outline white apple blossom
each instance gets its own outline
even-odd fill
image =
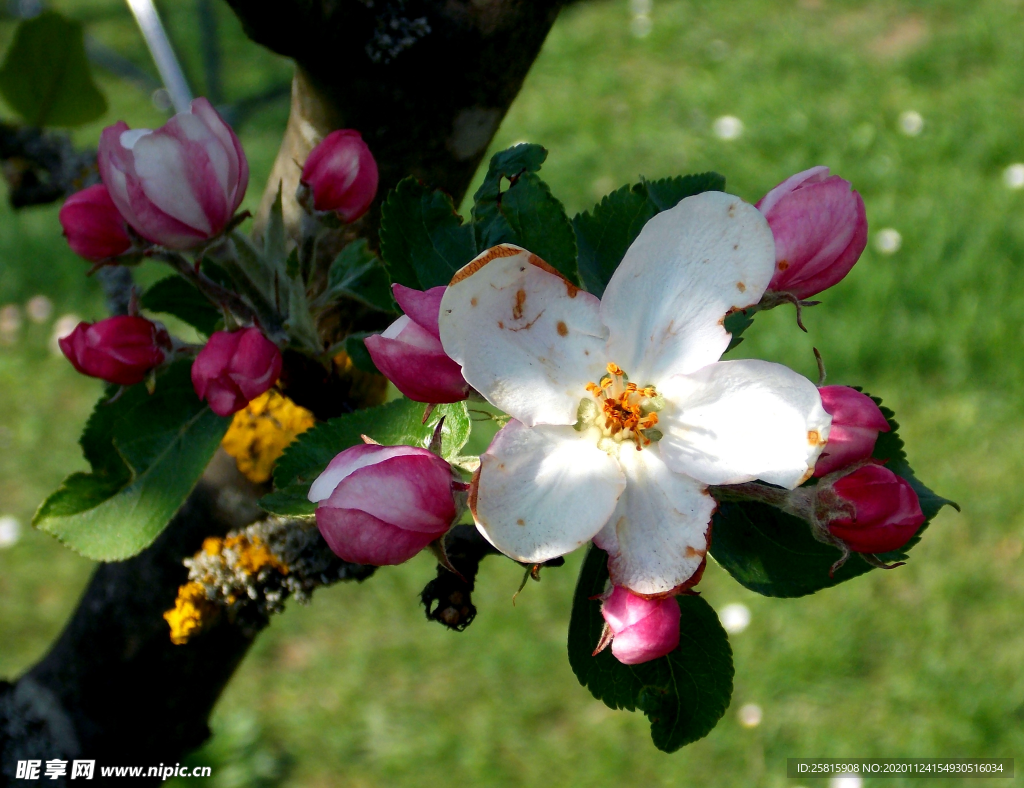
[[[707,486],[760,480],[792,489],[810,477],[832,422],[813,383],[782,365],[756,360],[718,361],[731,339],[722,322],[729,312],[758,303],[772,276],[776,262],[772,233],[762,213],[734,196],[710,191],[687,199],[650,220],[630,247],[600,299],[575,287],[537,256],[509,243],[489,249],[457,273],[441,301],[439,328],[444,350],[461,365],[466,382],[513,419],[500,431],[483,457],[470,501],[478,528],[497,549],[520,562],[542,562],[567,553],[591,540],[608,552],[611,581],[641,595],[665,595],[693,582],[707,552],[711,516],[716,506]]]

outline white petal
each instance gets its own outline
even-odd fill
[[[440,337],[446,353],[462,366],[466,381],[492,403],[525,424],[574,424],[587,382],[596,381],[605,373],[605,330],[599,319],[599,299],[580,290],[532,253],[511,244],[502,244],[483,253],[457,273],[442,298],[439,320]]]
[[[475,498],[470,504],[479,530],[501,552],[519,561],[540,562],[568,553],[590,540],[607,522],[626,483],[617,461],[596,446],[597,435],[578,432],[571,427],[557,426],[527,427],[514,419],[500,431],[481,459]]]
[[[123,132],[119,139],[121,145],[128,150],[132,150],[137,142],[142,138],[152,133],[152,129],[141,128],[139,129],[130,129]]]
[[[710,519],[716,505],[705,485],[688,476],[671,471],[664,463],[657,443],[639,452],[627,444],[619,454],[619,461],[627,479],[626,489],[607,525],[594,539],[594,543],[609,553],[609,570],[613,584],[625,586],[635,593],[645,595],[665,594],[687,582],[700,567],[707,551]]]
[[[136,171],[142,182],[145,195],[157,208],[186,225],[203,232],[210,232],[210,224],[200,204],[192,190],[190,181],[186,176],[185,154],[179,142],[168,135],[162,134],[149,134],[136,141],[133,148]]]
[[[659,416],[658,427],[664,434],[660,444],[665,461],[673,470],[690,475],[707,484],[732,484],[758,479],[791,489],[808,479],[829,434],[831,418],[823,409],[819,393],[812,382],[783,365],[757,360],[739,360],[712,364],[689,375],[677,375],[664,382],[660,391],[668,402]]]
[[[201,146],[210,163],[210,167],[216,176],[221,191],[227,193],[234,185],[231,180],[232,161],[229,156],[233,157],[234,151],[230,138],[230,134],[221,122],[220,129],[191,113],[183,113],[178,116],[178,128],[184,138]]]
[[[736,197],[720,192],[709,192],[684,199],[678,205],[651,218],[630,247],[603,294],[600,316],[609,330],[609,360],[621,366],[638,385],[657,384],[671,374],[691,372],[719,359],[731,339],[721,322],[729,311],[758,303],[771,278],[775,267],[774,241],[768,223],[759,211]]]

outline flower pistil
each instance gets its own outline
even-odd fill
[[[628,380],[628,376],[617,364],[610,362],[606,367],[608,374],[599,384],[591,382],[586,385],[586,390],[594,397],[597,408],[584,398],[580,410],[581,420],[588,426],[594,425],[601,429],[603,439],[610,439],[615,442],[632,441],[638,451],[661,437],[660,433],[652,428],[659,422],[657,412],[663,404],[653,385],[642,387]]]

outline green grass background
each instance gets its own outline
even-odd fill
[[[654,0],[649,37],[631,35],[629,3],[581,2],[561,16],[495,141],[495,150],[526,139],[552,151],[542,174],[573,213],[625,182],[712,169],[727,175],[729,190],[752,201],[794,171],[822,163],[852,181],[865,197],[870,227],[898,229],[903,247],[888,256],[870,247],[852,273],[805,316],[810,334],[799,333],[788,308],[758,316],[741,353],[776,360],[814,376],[812,344],[822,350],[832,383],[860,384],[895,408],[913,464],[923,480],[964,507],[940,513],[908,565],[799,600],[772,600],[747,592],[711,564],[700,589],[715,607],[742,601],[754,613],[750,628],[732,638],[737,676],[733,705],[709,737],[671,756],[654,750],[642,715],[610,711],[577,684],[566,662],[565,635],[578,555],[510,603],[521,573],[511,562],[487,559],[476,596],[480,617],[464,634],[453,634],[425,621],[416,596],[434,569],[425,556],[364,583],[321,590],[310,607],[291,606],[260,638],[215,710],[212,741],[192,760],[214,766],[214,786],[787,786],[786,757],[1024,757],[1024,564],[1024,404],[1024,191],[1006,188],[1002,171],[1024,157],[1024,8],[1020,0],[736,0],[728,3]],[[17,345],[0,348],[0,512],[28,521],[38,502],[68,473],[84,466],[75,440],[100,388],[47,349],[49,325],[28,325]],[[0,675],[15,676],[44,653],[75,604],[92,565],[31,530],[0,558]],[[45,293],[62,313],[102,317],[99,289],[61,240],[54,207],[15,213],[0,205],[0,306]],[[238,99],[288,79],[289,65],[248,42],[227,10],[220,7],[228,98]],[[116,0],[61,0],[52,4],[85,22],[89,33],[148,69],[146,53],[124,5]],[[255,172],[248,202],[255,204],[286,118],[286,104],[259,111],[240,131]],[[159,124],[163,117],[137,88],[99,73],[112,109],[101,122],[75,133],[81,144],[92,143],[102,126],[122,117],[134,126]],[[162,4],[195,86],[203,85],[193,4]],[[723,114],[741,118],[745,133],[731,142],[715,138],[711,124]],[[746,702],[762,706],[764,722],[754,730],[741,727],[735,711]],[[924,130],[914,138],[900,133],[898,118],[907,109],[922,113]],[[14,23],[0,20],[0,51],[7,46]],[[891,780],[879,785],[927,785],[930,781]]]

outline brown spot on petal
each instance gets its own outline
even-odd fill
[[[738,290],[742,293],[743,292],[745,292],[746,288],[745,284],[742,282],[737,282],[736,286]]]
[[[499,319],[498,324],[499,329],[504,329],[504,325],[503,321],[500,321]]]
[[[520,526],[525,526],[525,524],[524,519],[520,518],[516,520],[516,524]]]
[[[823,443],[821,439],[820,433],[816,430],[810,430],[807,434],[808,443],[812,446],[817,446]]]
[[[513,307],[512,314],[514,319],[518,320],[522,319],[523,313],[523,309],[526,299],[526,292],[520,288],[516,293],[515,298],[515,303]]]
[[[568,329],[566,323],[563,321],[558,321],[556,328],[559,335],[563,337],[568,336]]]
[[[575,298],[580,290],[560,272],[535,254],[530,253],[528,259],[530,264],[556,276],[563,280],[570,298]]]
[[[735,212],[736,205],[737,204],[733,203],[729,205],[728,210],[728,215],[730,218],[734,216]]]
[[[810,466],[798,482],[797,486],[801,485],[812,477],[814,473],[814,466]]]
[[[457,272],[456,272],[449,285],[454,285],[473,275],[494,259],[515,256],[525,251],[520,248],[510,244],[500,244],[485,251]]]
[[[693,547],[688,545],[685,552],[687,558],[693,558],[698,556],[703,557],[706,555],[707,550],[698,550]]]
[[[478,299],[476,297],[472,297],[470,303],[472,307],[476,307],[478,303]]]
[[[786,271],[790,267],[790,263],[786,260],[782,260],[777,263],[777,267],[779,271]]]
[[[474,472],[471,479],[467,500],[468,506],[474,518],[477,519],[477,501],[480,476],[480,466]]]

